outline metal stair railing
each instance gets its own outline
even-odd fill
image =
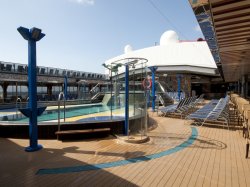
[[[90,93],[95,93],[96,91],[96,90],[100,84],[98,82],[90,91]]]

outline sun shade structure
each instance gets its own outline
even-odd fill
[[[250,66],[249,59],[250,53],[250,0],[189,0],[192,8],[210,49],[213,55],[214,59],[221,74],[224,78],[226,82],[235,82],[244,76],[250,73]]]

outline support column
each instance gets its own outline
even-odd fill
[[[52,85],[47,85],[47,92],[48,96],[52,96]]]
[[[4,82],[2,86],[3,90],[3,101],[6,102],[7,94],[7,89],[9,84],[5,82]]]
[[[245,98],[249,97],[248,96],[248,75],[245,75],[245,90],[244,95],[245,93]]]
[[[241,90],[240,84],[240,80],[238,80],[237,85],[238,94],[240,95],[240,88]]]
[[[242,76],[241,83],[241,97],[245,97],[245,76]]]
[[[177,74],[176,77],[177,75],[177,87],[178,97],[179,102],[181,98],[181,75]]]
[[[29,43],[28,48],[28,54],[29,52],[28,59],[28,72],[29,88],[28,93],[29,91],[29,101],[28,105],[31,112],[29,117],[29,130],[30,142],[30,146],[26,148],[26,151],[33,151],[41,149],[43,147],[40,145],[38,145],[38,137],[37,118],[37,95],[37,91],[36,78],[37,80],[36,73],[36,42],[32,40],[29,40],[28,43]]]
[[[125,66],[125,135],[128,136],[129,134],[129,66],[127,63]]]
[[[68,78],[66,75],[64,78],[64,97],[66,101],[68,97],[67,86],[68,88]]]
[[[111,103],[110,107],[111,117],[111,121],[113,117],[113,112],[112,114],[113,110],[113,99],[112,95],[113,91],[113,84],[112,80],[113,82],[112,71],[112,66],[110,70],[110,76],[111,74],[110,79],[110,95],[111,99],[110,97]]]
[[[155,102],[156,98],[155,91],[156,93],[155,86],[155,73],[158,67],[154,66],[148,68],[151,70],[152,76],[152,110],[154,113],[155,109]]]
[[[29,132],[30,142],[29,140],[30,146],[26,147],[25,151],[30,152],[36,151],[42,149],[42,146],[38,144],[38,131],[37,120],[37,116],[41,115],[42,113],[46,108],[47,107],[41,107],[37,108],[37,89],[36,60],[36,42],[43,38],[46,35],[41,32],[41,29],[35,28],[28,29],[23,27],[20,27],[16,30],[22,35],[24,39],[28,41],[28,81],[29,87],[28,91],[29,95],[29,99],[28,108],[22,109],[19,110],[26,116],[29,117]]]

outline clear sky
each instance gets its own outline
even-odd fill
[[[190,6],[188,0],[0,0],[0,61],[20,63],[27,64],[27,43],[16,30],[20,25],[28,28],[35,27],[41,28],[46,35],[42,40],[37,43],[37,65],[42,66],[54,67],[100,73],[104,73],[104,69],[101,65],[105,61],[123,53],[125,45],[130,44],[134,50],[152,46],[159,42],[161,34],[170,29],[176,31],[182,40],[194,40],[203,36]]]

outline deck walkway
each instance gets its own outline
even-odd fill
[[[183,120],[160,117],[152,116],[159,126],[153,130],[149,134],[151,141],[141,144],[132,144],[121,142],[113,137],[102,139],[88,140],[68,142],[63,142],[55,140],[41,140],[38,142],[45,147],[41,151],[30,153],[24,152],[24,147],[28,145],[28,140],[18,139],[8,139],[0,138],[0,186],[250,186],[250,159],[245,159],[245,143],[240,131],[203,127],[195,127],[198,131],[198,136],[192,144],[176,152],[154,159],[148,159],[147,155],[158,154],[176,147],[189,139],[192,131],[191,126],[186,124]],[[48,174],[39,174],[40,169],[51,169],[60,168],[65,171],[69,167],[85,166],[88,165],[93,166],[104,163],[123,161],[138,157],[140,158],[145,157],[142,161],[113,167],[75,172],[71,172]]]

